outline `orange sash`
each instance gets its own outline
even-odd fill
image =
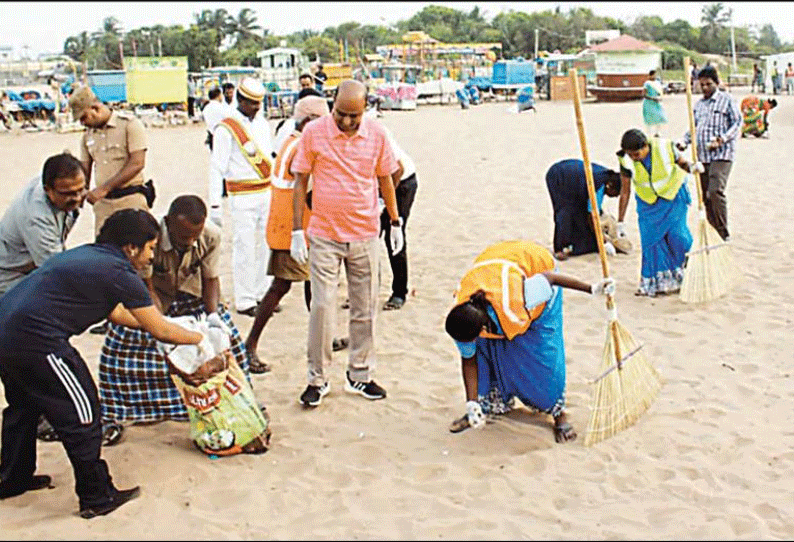
[[[225,126],[230,132],[237,143],[243,155],[256,171],[259,175],[261,179],[249,180],[240,180],[234,181],[226,180],[226,186],[229,193],[246,193],[263,191],[270,186],[270,179],[272,171],[272,163],[269,157],[264,154],[253,141],[243,126],[235,119],[231,117],[226,117],[218,124]]]

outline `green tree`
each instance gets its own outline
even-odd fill
[[[202,30],[214,30],[216,37],[216,47],[220,47],[224,40],[231,31],[233,19],[224,8],[213,10],[204,10],[199,14],[194,14],[196,25]]]

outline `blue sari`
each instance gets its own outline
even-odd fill
[[[513,408],[513,400],[516,396],[524,405],[555,416],[564,411],[566,375],[562,312],[562,289],[554,285],[552,296],[540,316],[532,322],[527,332],[511,339],[476,338],[476,354],[478,370],[478,401],[485,413],[502,414]]]
[[[653,297],[658,293],[672,293],[679,290],[683,279],[683,264],[687,253],[691,247],[693,239],[687,225],[687,210],[692,200],[684,182],[673,200],[658,198],[654,204],[648,204],[636,196],[638,221],[641,240],[642,252],[641,275],[638,294]]]

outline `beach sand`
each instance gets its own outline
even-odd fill
[[[0,539],[530,539],[794,539],[791,472],[794,467],[794,366],[790,340],[794,333],[794,250],[791,245],[794,191],[789,172],[794,134],[794,97],[778,96],[780,104],[772,113],[769,139],[740,140],[727,191],[735,259],[741,277],[732,293],[704,305],[686,305],[675,296],[635,298],[640,258],[634,197],[625,220],[635,253],[610,258],[610,269],[617,282],[618,316],[665,379],[659,398],[633,427],[588,449],[582,445],[594,379],[600,365],[606,323],[603,300],[566,290],[564,308],[568,413],[581,438],[570,444],[556,444],[546,416],[519,409],[482,429],[451,435],[447,425],[465,411],[458,352],[442,327],[458,280],[481,249],[498,240],[526,238],[551,247],[554,220],[543,175],[559,159],[581,157],[572,103],[540,101],[537,112],[510,113],[506,102],[487,103],[464,111],[458,105],[422,106],[415,112],[385,112],[382,119],[416,163],[419,188],[407,229],[411,294],[401,311],[379,313],[375,379],[389,391],[387,400],[372,402],[342,391],[347,352],[336,353],[330,372],[331,392],[318,409],[306,411],[297,402],[306,382],[307,315],[301,288],[293,288],[263,333],[258,353],[274,365],[271,374],[253,376],[255,392],[271,413],[273,436],[270,452],[209,460],[192,446],[186,422],[128,427],[122,444],[102,450],[118,487],[142,486],[141,497],[103,518],[80,520],[71,467],[60,444],[38,442],[38,472],[52,474],[56,487],[0,502]],[[178,193],[206,194],[208,161],[203,125],[148,130],[147,177],[155,180],[159,194],[153,210],[158,219]],[[46,157],[67,148],[77,153],[80,133],[0,134],[1,209],[41,167]],[[591,160],[615,168],[620,137],[627,128],[643,126],[640,101],[621,104],[587,103],[583,106]],[[685,95],[666,96],[663,101],[670,121],[662,134],[677,140],[687,128]],[[560,271],[593,282],[602,274],[596,253],[560,262]],[[222,297],[231,302],[231,219],[227,209],[224,227]],[[96,376],[101,338],[87,333],[73,340]],[[90,241],[94,216],[87,205],[67,243],[71,247]],[[389,297],[391,274],[383,248],[381,303]],[[235,322],[245,336],[253,319],[236,315]],[[346,334],[347,311],[339,310],[339,334]],[[617,199],[607,199],[606,209],[617,215]],[[694,204],[688,218],[693,229],[697,218]],[[738,102],[747,92],[734,90]]]

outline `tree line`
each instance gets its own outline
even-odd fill
[[[224,9],[206,10],[193,14],[193,22],[186,28],[181,25],[154,25],[124,31],[116,17],[105,18],[101,28],[93,32],[84,31],[65,40],[63,53],[92,69],[122,69],[122,56],[187,56],[190,72],[221,65],[239,65],[258,66],[257,51],[277,46],[283,39],[289,47],[298,48],[311,59],[323,62],[338,62],[340,44],[351,61],[375,50],[376,45],[401,42],[401,35],[412,30],[421,30],[437,40],[448,43],[473,42],[501,42],[503,57],[534,57],[536,29],[539,50],[576,53],[585,47],[585,30],[616,29],[640,39],[657,43],[666,50],[665,68],[680,69],[681,58],[690,52],[731,55],[731,10],[719,1],[702,7],[700,26],[693,26],[680,18],[666,24],[659,16],[638,15],[631,25],[610,17],[596,16],[590,8],[577,7],[564,12],[559,8],[533,13],[514,11],[500,13],[488,20],[477,6],[469,12],[436,5],[427,6],[408,19],[389,25],[362,25],[353,21],[319,31],[305,30],[278,37],[258,24],[256,12],[246,7],[235,16]],[[772,25],[766,24],[761,27],[739,26],[734,28],[735,48],[739,56],[753,58],[791,48],[791,44],[782,43]]]

